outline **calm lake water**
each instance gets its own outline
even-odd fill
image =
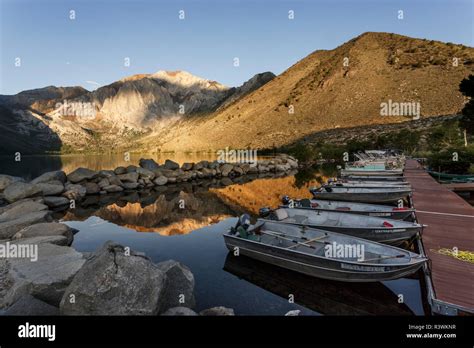
[[[55,217],[80,231],[75,236],[73,247],[82,252],[93,252],[110,239],[134,250],[144,252],[155,262],[173,259],[182,262],[190,268],[195,276],[197,311],[219,305],[233,308],[238,315],[283,315],[291,310],[298,309],[305,315],[352,315],[356,314],[423,315],[422,294],[419,280],[415,277],[380,283],[357,284],[343,283],[313,278],[265,264],[241,256],[236,258],[228,254],[222,235],[228,228],[236,223],[236,217],[245,212],[250,213],[254,218],[262,206],[277,207],[283,194],[295,197],[311,197],[307,188],[317,185],[333,173],[333,167],[317,171],[312,170],[282,177],[246,177],[235,183],[206,180],[201,182],[171,185],[154,190],[103,196],[89,196],[74,210],[55,213]],[[121,165],[137,164],[139,157],[153,158],[162,164],[165,159],[150,155],[133,155],[129,163],[120,156],[73,156],[51,157],[40,156],[24,157],[21,164],[2,160],[1,172],[30,178],[51,170],[62,169],[68,172],[79,166],[95,169],[111,169]],[[215,159],[210,156],[182,156],[166,156],[180,163]],[[398,303],[398,293],[403,295],[404,303]],[[294,295],[294,304],[288,301],[290,295]],[[180,202],[185,202],[184,208],[180,208]]]

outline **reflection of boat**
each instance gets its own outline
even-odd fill
[[[331,231],[369,240],[385,243],[398,244],[413,237],[422,230],[422,225],[417,223],[376,217],[364,215],[348,214],[344,212],[330,211],[323,211],[307,209],[291,208],[279,208],[264,218],[268,219],[275,220],[281,223],[299,225]]]
[[[298,200],[293,200],[282,206],[288,208],[292,203],[292,207],[302,209],[308,209],[326,211],[338,211],[351,214],[355,214],[379,217],[384,217],[392,219],[403,220],[409,217],[415,210],[410,208],[403,207],[401,208],[384,205],[369,204],[353,202],[324,200],[308,199],[302,199]]]
[[[293,294],[296,303],[322,314],[329,315],[410,315],[414,314],[406,304],[400,304],[396,295],[380,282],[370,283],[354,283],[349,285],[335,281],[319,279],[268,264],[243,256],[236,257],[228,253],[223,270],[288,300],[288,294]]]
[[[349,201],[367,203],[392,203],[405,198],[411,193],[411,188],[398,188],[394,187],[380,188],[362,188],[340,187],[333,186],[331,187],[326,187],[310,190],[315,199],[336,200]]]
[[[253,238],[244,238],[239,236],[238,229],[233,228],[223,235],[227,248],[234,253],[237,248],[240,254],[281,267],[312,276],[327,279],[350,282],[372,282],[397,279],[416,272],[426,261],[424,257],[406,250],[362,239],[333,232],[274,222],[259,220],[258,224],[247,229],[248,233],[254,229]]]

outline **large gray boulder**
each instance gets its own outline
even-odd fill
[[[223,164],[222,164],[219,169],[220,169],[222,176],[228,176],[233,169],[235,167],[231,164],[227,163]]]
[[[104,246],[89,257],[84,265],[74,278],[64,294],[60,306],[61,314],[70,315],[156,315],[160,312],[166,281],[166,275],[146,257],[141,254],[131,251],[127,255],[127,250],[122,246],[112,242],[106,242]],[[74,303],[72,303],[70,295],[74,295]]]
[[[164,168],[167,169],[172,170],[176,170],[180,168],[179,164],[171,160],[167,159],[164,164]]]
[[[100,192],[101,188],[97,183],[92,182],[88,182],[84,184],[84,186],[86,189],[86,194],[88,195],[97,194]]]
[[[39,211],[25,214],[17,218],[0,222],[0,239],[9,239],[16,233],[22,229],[32,224],[49,221],[51,220],[50,213],[48,210]]]
[[[7,175],[0,174],[0,191],[3,191],[6,187],[15,182],[24,182],[24,180],[23,178]]]
[[[5,207],[0,208],[0,222],[4,222],[9,220],[13,220],[21,217],[30,213],[35,212],[43,211],[49,208],[39,200],[25,199],[16,202]]]
[[[14,303],[23,295],[29,294],[53,306],[58,306],[65,290],[78,270],[81,268],[85,261],[82,254],[69,247],[55,245],[48,243],[44,243],[37,246],[38,253],[36,262],[32,262],[31,258],[16,258],[0,259],[0,308],[8,307]]]
[[[103,191],[104,190],[109,193],[119,192],[123,191],[123,188],[121,186],[115,185],[111,185],[103,187]]]
[[[18,232],[13,236],[13,240],[18,239],[35,237],[52,236],[63,236],[67,238],[67,243],[68,245],[72,244],[73,238],[73,234],[72,229],[68,226],[64,224],[55,222],[49,223],[40,223],[31,225],[24,228]]]
[[[158,163],[157,163],[152,159],[140,159],[139,162],[140,167],[152,171],[159,168],[160,167]]]
[[[128,172],[130,173],[123,174],[116,176],[123,182],[131,182],[133,183],[138,181],[139,175],[138,173],[134,172]]]
[[[71,202],[65,197],[48,196],[44,197],[44,204],[51,208],[56,208],[68,205]]]
[[[91,180],[96,178],[99,174],[95,171],[85,168],[80,167],[75,170],[67,175],[68,182],[69,181],[73,183],[78,183],[84,180]]]
[[[50,305],[45,302],[38,299],[28,294],[25,294],[18,299],[14,304],[6,309],[3,313],[3,315],[12,316],[54,316],[59,315],[59,308]]]
[[[19,244],[28,245],[41,244],[48,243],[61,246],[68,246],[71,244],[69,238],[65,236],[61,235],[51,235],[49,236],[42,236],[27,238],[11,240],[9,244]]]
[[[64,191],[64,187],[62,182],[58,180],[52,180],[48,182],[44,182],[36,184],[37,186],[41,188],[42,192],[42,195],[47,196],[52,196],[59,195]]]
[[[198,314],[191,309],[186,307],[174,307],[167,310],[163,313],[160,315],[165,316],[198,316]]]
[[[160,176],[159,176],[155,179],[154,179],[153,183],[156,185],[160,186],[164,185],[168,182],[168,178],[162,175]]]
[[[167,277],[167,285],[163,297],[163,303],[162,310],[174,307],[183,307],[194,308],[196,303],[195,302],[194,291],[195,283],[194,276],[188,267],[174,260],[166,260],[168,261],[161,262],[156,265],[159,269],[165,273]]]
[[[148,179],[151,180],[155,177],[155,173],[152,171],[144,168],[138,167],[137,169],[136,167],[136,172],[139,174],[140,178]]]
[[[10,203],[12,203],[21,199],[40,195],[42,193],[42,189],[38,185],[16,181],[6,187],[3,193],[5,199]]]
[[[87,190],[85,187],[79,184],[72,184],[68,183],[64,186],[66,191],[61,195],[63,196],[70,200],[74,200],[79,201],[83,199],[86,196]]]
[[[60,181],[63,185],[66,181],[66,175],[64,171],[50,171],[52,172],[47,172],[39,176],[31,181],[32,184],[47,183],[51,181]]]

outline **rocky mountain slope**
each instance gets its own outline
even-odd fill
[[[203,79],[182,71],[135,75],[120,80],[91,92],[78,87],[64,88],[48,87],[44,89],[23,92],[13,96],[0,96],[0,123],[11,142],[1,145],[0,151],[15,151],[19,148],[36,149],[31,138],[39,138],[41,145],[53,144],[52,150],[73,151],[91,150],[108,152],[122,149],[152,151],[211,151],[228,147],[239,148],[268,148],[290,144],[307,138],[321,131],[411,121],[411,116],[381,116],[381,106],[385,103],[414,103],[420,106],[420,118],[458,114],[466,101],[459,91],[459,82],[474,71],[474,49],[461,45],[411,38],[395,34],[369,32],[361,35],[332,50],[315,51],[276,77],[271,73],[258,74],[238,88],[229,88],[215,81]],[[93,118],[64,108],[64,99],[78,107],[92,105]]]
[[[188,116],[212,113],[221,106],[229,105],[238,99],[255,90],[275,76],[271,72],[257,75],[242,86],[234,88],[227,87],[217,82],[204,79],[183,71],[160,71],[153,74],[144,74],[127,77],[91,92],[79,87],[49,87],[27,91],[11,96],[0,96],[0,114],[1,126],[10,134],[8,143],[1,145],[0,152],[22,151],[24,152],[48,150],[56,151],[63,150],[80,151],[86,149],[105,151],[111,151],[146,133],[159,131]],[[33,143],[38,141],[42,144],[38,148]]]
[[[148,138],[144,144],[159,147],[163,150],[214,150],[228,146],[236,148],[265,148],[290,144],[316,132],[324,130],[376,124],[383,124],[409,121],[410,117],[381,116],[381,103],[395,102],[400,103],[419,103],[422,117],[455,114],[461,110],[465,101],[458,89],[460,81],[474,71],[474,49],[466,46],[412,38],[394,34],[368,32],[332,50],[314,52],[291,67],[283,73],[254,92],[249,94],[230,106],[204,119],[193,119],[169,129],[155,138]]]

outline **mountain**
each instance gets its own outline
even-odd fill
[[[395,34],[367,32],[331,50],[318,50],[299,61],[277,77],[269,72],[256,75],[239,87],[227,87],[217,82],[195,76],[183,71],[162,71],[152,74],[140,74],[127,77],[91,92],[79,87],[50,87],[22,92],[13,96],[0,96],[0,128],[8,140],[0,144],[0,152],[58,150],[69,152],[88,150],[111,152],[124,149],[150,151],[205,151],[222,149],[226,147],[259,149],[292,144],[322,131],[411,121],[409,116],[381,116],[382,105],[413,103],[420,108],[420,118],[458,114],[466,101],[459,91],[459,82],[474,71],[474,49],[466,46],[430,40],[412,38]]]
[[[0,122],[11,133],[10,142],[0,145],[0,152],[41,150],[64,151],[78,151],[90,148],[96,150],[109,151],[121,146],[129,140],[150,132],[156,132],[186,117],[212,113],[225,103],[228,105],[258,88],[275,76],[271,72],[257,75],[239,87],[229,88],[217,82],[197,77],[185,71],[159,71],[153,74],[143,74],[130,76],[90,92],[80,87],[48,87],[22,92],[12,96],[0,96]],[[45,146],[34,146],[38,139],[45,139]]]
[[[466,46],[421,39],[416,39],[394,34],[369,32],[361,35],[332,50],[315,51],[257,90],[241,98],[231,105],[202,120],[188,120],[168,129],[156,137],[147,136],[142,146],[159,147],[163,150],[215,150],[228,146],[236,148],[269,148],[293,143],[321,130],[409,121],[408,117],[381,116],[381,104],[393,101],[399,103],[412,102],[419,103],[422,117],[446,115],[459,113],[466,101],[459,91],[459,82],[474,71],[474,49]],[[457,58],[457,66],[453,65],[453,58]]]

